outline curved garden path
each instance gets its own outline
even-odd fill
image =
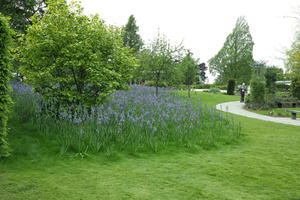
[[[229,102],[223,103],[216,105],[216,109],[235,114],[245,116],[250,118],[254,118],[262,120],[269,121],[286,124],[300,126],[300,116],[299,113],[296,120],[294,120],[290,119],[292,118],[280,117],[272,117],[264,115],[259,114],[245,110],[243,107],[244,107],[244,103],[240,103],[239,101],[232,101],[234,102]]]

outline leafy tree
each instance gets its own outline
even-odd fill
[[[181,45],[175,46],[176,47],[171,46],[170,42],[165,37],[158,34],[158,36],[152,41],[150,45],[143,50],[143,60],[141,61],[144,69],[144,73],[147,80],[155,81],[156,91],[156,95],[158,95],[158,88],[161,82],[164,81],[170,82],[173,78],[176,73],[176,62],[181,55],[183,48]]]
[[[10,64],[11,60],[10,53],[10,48],[12,40],[12,31],[10,28],[8,19],[6,18],[0,13],[0,60],[1,58],[0,67],[0,158],[9,156],[9,148],[7,140],[7,122],[8,118],[9,104],[12,102],[8,93],[9,91],[9,86],[8,82],[10,77]]]
[[[275,94],[276,90],[276,86],[275,82],[278,80],[278,76],[279,77],[283,74],[283,70],[279,68],[273,66],[271,67],[267,67],[265,71],[266,87],[266,92],[270,94]],[[280,80],[282,80],[281,78]]]
[[[143,45],[143,42],[139,34],[138,35],[139,28],[136,24],[135,16],[131,15],[130,16],[127,23],[123,29],[123,37],[124,45],[131,48],[135,52],[139,52]]]
[[[1,12],[5,15],[11,17],[11,24],[14,29],[23,33],[25,32],[26,28],[26,26],[31,24],[31,22],[30,17],[34,15],[34,14],[43,15],[45,11],[46,4],[46,0],[1,0],[0,12]]]
[[[287,62],[288,66],[290,71],[293,73],[300,73],[300,33],[298,33],[298,34],[295,41],[293,43],[290,50],[287,51],[287,57],[288,55]]]
[[[287,71],[293,74],[299,74],[300,72],[300,17],[298,17],[294,18],[297,20],[298,24],[298,28],[295,33],[295,38],[291,46],[290,50],[289,50],[286,52],[287,56],[287,64],[286,62]],[[299,15],[300,16],[300,12]]]
[[[78,4],[74,3],[67,5],[64,0],[50,0],[46,13],[41,20],[36,14],[33,19],[33,25],[27,29],[27,33],[22,39],[22,45],[19,49],[20,59],[24,65],[21,70],[27,80],[34,88],[38,92],[46,99],[54,99],[61,104],[66,103],[71,103],[91,105],[95,105],[103,102],[107,96],[116,90],[126,88],[126,83],[130,78],[131,69],[136,65],[135,59],[131,54],[129,49],[123,46],[121,35],[121,31],[117,28],[112,26],[107,27],[101,19],[97,16],[90,18],[82,14],[82,9]]]
[[[198,60],[197,60],[193,58],[193,54],[189,51],[188,52],[179,65],[179,69],[181,76],[182,81],[188,88],[188,94],[189,98],[190,96],[191,85],[196,81],[198,73]]]
[[[235,79],[239,83],[244,82],[248,84],[251,76],[251,67],[253,63],[253,48],[254,42],[253,44],[251,33],[250,35],[249,27],[245,18],[243,17],[239,17],[233,30],[227,37],[225,42],[222,48],[214,57],[209,60],[210,71],[214,74],[218,75],[219,82],[224,83],[231,79]]]
[[[204,83],[207,78],[206,73],[207,67],[205,63],[200,63],[199,66],[199,74],[201,81],[200,82]]]

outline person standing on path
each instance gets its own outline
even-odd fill
[[[241,95],[240,102],[244,102],[244,99],[246,91],[246,87],[245,83],[242,83],[241,87],[240,85],[240,93]]]

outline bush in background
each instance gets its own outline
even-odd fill
[[[215,88],[210,88],[209,91],[209,93],[220,93],[221,92],[219,88],[213,87]]]
[[[277,69],[279,68],[273,67],[268,67],[270,68],[266,68],[265,74],[266,84],[266,93],[271,94],[275,94],[276,90],[276,85],[275,83],[277,79]]]
[[[230,79],[228,80],[227,91],[227,95],[234,95],[235,87],[235,80],[234,79]]]
[[[290,89],[290,85],[289,85],[282,83],[276,83],[275,86],[277,91],[284,92],[288,92]]]
[[[266,107],[265,102],[266,85],[265,80],[258,76],[254,76],[251,80],[250,84],[251,90],[250,98],[247,99],[246,103],[247,107],[254,109],[260,109]]]
[[[293,77],[291,87],[291,92],[293,96],[294,97],[298,99],[300,99],[300,75],[297,75]]]
[[[155,87],[156,86],[156,82],[154,81],[146,81],[144,85],[147,86],[151,87]],[[168,86],[167,82],[163,81],[159,82],[157,86],[160,87],[167,88]]]
[[[193,86],[194,88],[199,89],[209,89],[215,84],[197,84]]]
[[[0,14],[0,158],[3,157],[7,157],[10,155],[9,151],[9,147],[7,139],[7,124],[8,118],[9,106],[11,102],[11,99],[9,95],[9,86],[8,82],[11,76],[10,67],[11,57],[10,52],[10,48],[12,40],[12,31],[9,25],[9,23],[8,19],[1,15],[1,12]]]

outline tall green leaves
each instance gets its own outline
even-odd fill
[[[24,66],[21,70],[25,76],[27,81],[40,93],[46,98],[53,99],[62,103],[82,103],[88,105],[93,105],[101,103],[110,94],[116,90],[126,88],[126,83],[130,78],[130,73],[135,64],[135,59],[131,54],[129,49],[124,47],[121,36],[121,32],[118,28],[111,26],[106,26],[103,21],[96,16],[90,18],[82,14],[82,9],[78,4],[74,3],[67,5],[64,0],[50,0],[45,14],[41,20],[36,15],[33,19],[33,25],[26,31],[28,32],[22,39],[22,44],[19,50],[20,54],[20,60],[23,62]]]
[[[210,70],[213,73],[218,75],[219,82],[225,83],[228,79],[236,79],[240,83],[244,82],[247,83],[249,82],[251,75],[251,66],[253,62],[253,48],[254,42],[253,44],[251,33],[250,35],[249,27],[245,18],[243,17],[239,17],[233,30],[231,34],[229,34],[221,50],[214,57],[209,60]]]
[[[11,60],[10,55],[10,48],[12,37],[12,32],[9,25],[8,19],[6,18],[0,13],[0,158],[9,156],[9,148],[7,140],[7,122],[8,118],[9,104],[12,102],[8,93],[9,91],[9,87],[8,82],[10,77],[10,64]]]

